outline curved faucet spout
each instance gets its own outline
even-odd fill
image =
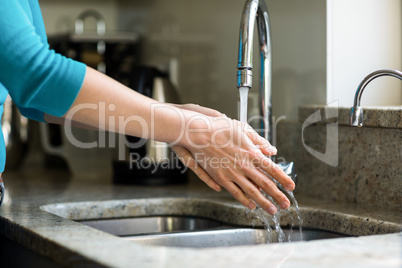
[[[260,134],[270,141],[272,144],[272,135],[271,130],[272,126],[271,83],[272,72],[271,67],[272,63],[271,54],[271,49],[270,26],[268,11],[266,4],[264,0],[247,0],[244,7],[241,19],[239,41],[238,61],[237,88],[244,87],[252,88],[253,48],[253,42],[254,26],[257,21],[258,29],[260,53],[261,62],[260,67],[260,85],[259,94],[260,98],[259,103],[260,103],[261,129]]]
[[[397,70],[383,69],[371,73],[362,80],[357,89],[355,94],[353,107],[351,108],[350,123],[352,126],[356,126],[359,127],[363,126],[363,109],[361,106],[361,98],[364,90],[369,83],[375,79],[382,76],[390,76],[401,79],[402,81],[402,72]]]

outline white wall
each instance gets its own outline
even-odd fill
[[[355,91],[361,80],[370,73],[378,69],[395,69],[402,70],[402,0],[327,0],[327,36],[328,40],[327,79],[327,102],[338,100],[341,106],[352,106]],[[362,99],[362,106],[402,105],[402,82],[397,79],[389,77],[381,77],[370,84],[366,89]]]

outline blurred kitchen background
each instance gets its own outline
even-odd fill
[[[358,84],[367,74],[379,69],[402,69],[402,0],[266,0],[270,14],[273,49],[273,115],[277,118],[297,121],[299,107],[303,105],[336,103],[335,105],[350,107]],[[88,10],[94,10],[106,20],[106,33],[119,32],[131,33],[135,37],[129,47],[133,53],[123,54],[128,63],[115,68],[118,72],[128,66],[140,65],[153,66],[169,73],[169,78],[175,87],[182,103],[194,103],[213,108],[233,118],[238,118],[237,60],[240,18],[245,0],[68,0],[39,0],[49,39],[54,41],[56,36],[74,32],[75,22],[78,16]],[[27,152],[41,152],[44,140],[58,146],[63,145],[63,135],[59,127],[53,125],[53,133],[39,134],[37,123],[33,123],[33,131],[27,130],[28,121],[24,118],[19,119],[15,108],[8,103],[2,119],[2,127],[7,147],[7,169],[19,167]],[[384,78],[373,81],[367,89],[362,99],[363,106],[400,106],[402,102],[402,84],[398,79]],[[69,156],[59,153],[60,158],[79,162],[84,170],[98,170],[101,153],[108,169],[104,174],[110,174],[110,152],[91,150],[97,157],[86,156],[83,149]],[[259,55],[255,46],[253,87],[249,95],[249,117],[258,114],[257,101],[258,91]],[[49,162],[47,166],[54,166],[58,154],[50,153],[45,147],[45,162]],[[85,31],[92,32],[96,29],[96,20],[90,16],[85,22]],[[98,133],[83,132],[90,142]],[[88,168],[89,159],[93,159],[93,169]],[[100,58],[88,53],[96,61]]]
[[[276,117],[285,115],[287,119],[296,120],[298,106],[309,104],[325,104],[338,101],[340,106],[351,106],[354,93],[359,83],[368,73],[380,68],[402,69],[402,0],[267,0],[271,21],[273,48],[273,112]],[[124,30],[137,32],[141,36],[140,63],[174,69],[171,78],[177,88],[183,103],[191,102],[217,109],[231,117],[238,117],[237,111],[238,95],[236,84],[238,38],[241,11],[244,4],[244,0],[95,0],[40,0],[48,35],[73,30],[75,18],[84,10],[94,9],[103,15],[106,21],[106,31]],[[362,103],[367,106],[392,105],[402,105],[402,85],[396,78],[374,80],[363,97]],[[254,82],[254,87],[250,95],[249,108],[253,114],[258,83]],[[95,23],[89,19],[86,23],[87,29],[94,29]],[[255,53],[254,68],[258,70],[258,53]],[[381,95],[375,88],[382,89]]]

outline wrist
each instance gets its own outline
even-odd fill
[[[213,125],[210,117],[205,115],[194,112],[187,112],[185,118],[185,122],[182,130],[181,137],[178,144],[187,148],[205,148],[210,145],[210,140],[211,134],[213,130]]]

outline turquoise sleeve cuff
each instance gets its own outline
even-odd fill
[[[38,110],[34,109],[19,107],[18,108],[18,109],[22,115],[30,119],[32,119],[41,122],[45,122],[44,119],[44,113]]]

